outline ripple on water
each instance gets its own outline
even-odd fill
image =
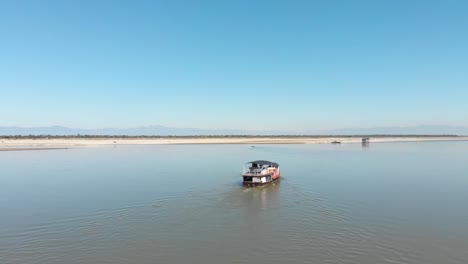
[[[228,263],[403,263],[419,263],[426,251],[418,250],[419,239],[404,241],[398,227],[402,219],[381,217],[362,205],[354,205],[363,216],[357,214],[346,204],[337,204],[322,196],[285,179],[272,185],[261,188],[245,188],[231,185],[201,188],[169,195],[160,195],[150,200],[123,207],[91,214],[72,217],[19,229],[2,231],[0,249],[0,263],[51,263],[127,263],[131,262],[150,263],[157,259],[164,263],[200,263],[212,260]],[[454,256],[452,264],[464,259]]]

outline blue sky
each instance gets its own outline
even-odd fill
[[[29,126],[61,125],[80,128],[127,127],[147,125],[163,125],[176,127],[308,130],[348,127],[403,126],[427,124],[468,125],[468,1],[327,1],[0,1],[0,125]],[[254,127],[249,124],[252,116],[264,117],[261,123]]]

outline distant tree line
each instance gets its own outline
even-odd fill
[[[262,138],[266,137],[275,138],[328,138],[332,137],[347,138],[378,137],[415,137],[458,137],[458,135],[451,135],[447,134],[439,135],[416,135],[412,134],[404,135],[377,134],[371,135],[166,135],[162,136],[158,135],[139,135],[135,136],[125,135],[84,135],[78,134],[76,135],[0,135],[0,139],[119,139],[162,139],[185,138],[189,139],[196,138]]]

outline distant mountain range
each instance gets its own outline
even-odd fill
[[[468,135],[468,127],[462,126],[421,125],[421,126],[395,127],[385,127],[363,128],[348,128],[331,130],[327,131],[322,131],[328,135],[464,135],[462,136]]]
[[[156,125],[157,126],[146,126],[122,129],[118,128],[87,129],[71,128],[60,126],[38,127],[0,127],[0,135],[79,135],[117,135],[140,136],[179,136],[202,135],[267,135],[280,134],[276,131],[262,131],[260,132],[254,131],[223,129],[208,129],[186,128],[180,128],[168,127]]]
[[[207,129],[185,128],[177,128],[161,126],[146,126],[122,129],[114,128],[92,129],[85,129],[71,128],[60,126],[36,127],[26,127],[0,126],[0,135],[79,135],[105,135],[152,136],[171,136],[210,135],[468,135],[468,127],[460,126],[421,126],[399,127],[352,128],[315,131],[292,132],[278,131],[255,131],[227,129]]]

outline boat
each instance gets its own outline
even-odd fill
[[[248,162],[243,165],[243,171],[242,175],[243,179],[243,186],[251,187],[265,185],[274,182],[280,178],[280,171],[278,163],[265,160],[258,160],[254,161]]]

